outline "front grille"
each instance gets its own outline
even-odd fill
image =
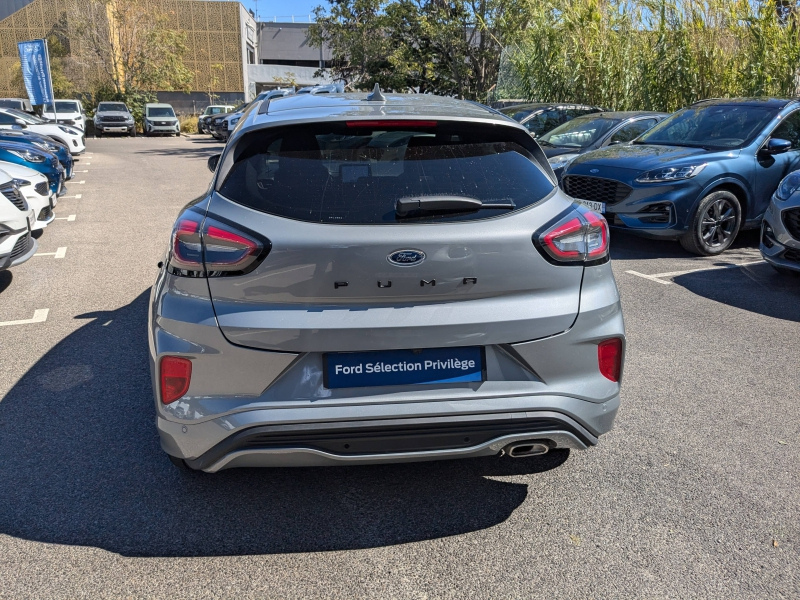
[[[37,220],[42,221],[48,220],[53,214],[52,209],[49,205],[41,210],[37,218]]]
[[[565,192],[572,197],[590,201],[603,202],[607,204],[614,204],[623,200],[629,196],[632,191],[631,187],[615,180],[607,179],[596,177],[573,175],[566,175],[562,181],[562,185]]]
[[[12,261],[21,256],[25,254],[29,250],[31,238],[30,233],[26,233],[25,235],[21,236],[15,244],[12,250],[10,257]]]
[[[800,241],[800,208],[793,208],[787,210],[782,213],[782,218],[784,225],[791,236]]]
[[[27,208],[26,203],[23,196],[16,187],[10,184],[7,184],[0,186],[0,192],[20,210],[26,210]]]
[[[127,119],[123,116],[101,116],[100,119],[101,122],[123,122],[123,124],[126,120]]]
[[[39,182],[34,187],[35,191],[40,195],[45,196],[49,195],[49,187],[47,182]]]
[[[783,258],[790,261],[800,263],[800,251],[793,249],[788,249],[783,253]]]

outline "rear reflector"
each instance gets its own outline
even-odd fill
[[[620,381],[622,357],[622,340],[619,338],[610,338],[599,343],[598,348],[598,359],[599,369],[602,375],[611,381],[616,382]]]
[[[346,121],[347,127],[357,128],[361,127],[368,128],[432,128],[437,126],[438,122],[429,120],[365,120],[361,121]]]
[[[171,403],[185,395],[189,388],[192,370],[192,364],[190,360],[181,357],[165,356],[160,360],[160,382],[161,400],[163,404],[167,404]]]

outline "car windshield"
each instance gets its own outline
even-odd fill
[[[206,110],[204,114],[209,115],[214,115],[227,112],[227,107],[213,106],[211,106],[206,108]]]
[[[12,114],[14,117],[22,120],[29,124],[41,124],[47,122],[42,119],[24,112],[14,109],[8,109],[6,113]]]
[[[99,112],[128,112],[127,106],[122,103],[101,103],[96,110]]]
[[[171,107],[147,107],[147,115],[150,117],[175,117],[175,113]]]
[[[591,115],[583,117],[578,117],[559,126],[539,138],[539,142],[551,146],[579,149],[586,148],[593,144],[619,123],[622,119]]]
[[[77,103],[72,101],[55,101],[56,112],[75,113],[80,112],[80,109]],[[51,102],[50,104],[44,105],[44,112],[53,112],[53,106]]]
[[[505,108],[501,108],[499,112],[513,119],[518,122],[521,122],[536,111],[542,109],[521,109],[518,107],[509,107]]]
[[[438,123],[435,132],[351,126],[332,123],[313,126],[298,126],[254,133],[241,140],[235,151],[237,158],[219,189],[223,196],[254,209],[279,216],[311,222],[346,224],[394,224],[407,222],[472,220],[491,217],[538,202],[553,192],[554,185],[524,144],[533,145],[533,139],[507,128]],[[398,200],[430,199],[434,197],[463,207],[465,198],[480,207],[468,209],[421,210],[406,216],[397,210]]]
[[[19,100],[5,99],[0,99],[0,107],[4,108],[8,108],[19,109],[23,108],[23,102]]]
[[[724,149],[741,147],[749,144],[777,114],[777,109],[760,106],[753,106],[741,104],[706,104],[685,109],[671,116],[636,140],[634,144],[668,145],[694,147],[710,147]]]

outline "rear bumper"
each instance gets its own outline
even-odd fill
[[[475,415],[458,417],[318,423],[254,427],[243,430],[229,437],[197,458],[185,461],[191,468],[211,472],[237,467],[333,466],[401,462],[410,462],[488,456],[501,453],[509,444],[532,441],[542,442],[550,449],[561,448],[584,449],[597,443],[597,438],[570,417],[554,412],[540,411],[522,413]]]

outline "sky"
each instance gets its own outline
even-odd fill
[[[242,0],[242,3],[248,8],[258,13],[259,20],[264,21],[272,21],[273,17],[277,16],[279,21],[291,22],[291,15],[295,15],[297,22],[307,22],[309,13],[310,15],[314,8],[319,5],[328,5],[327,0],[256,0]]]

